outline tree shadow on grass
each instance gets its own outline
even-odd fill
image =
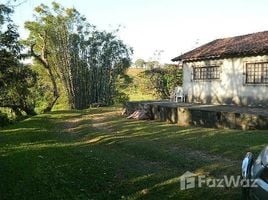
[[[200,174],[205,174],[211,177],[220,177],[225,174],[230,175],[240,175],[240,163],[236,160],[244,155],[248,148],[258,152],[268,139],[264,131],[246,131],[211,129],[192,127],[184,128],[160,122],[127,120],[120,116],[111,114],[111,110],[107,109],[100,110],[96,109],[85,112],[57,112],[46,115],[31,118],[21,124],[0,130],[0,146],[1,150],[0,163],[0,191],[2,199],[30,198],[35,199],[195,199],[236,199],[240,197],[238,188],[203,188],[181,191],[179,183],[179,178],[184,172],[189,171]],[[68,120],[75,121],[67,127],[63,126]]]
[[[194,198],[203,199],[235,199],[238,195],[237,190],[205,188],[184,191],[180,191],[179,178],[186,170],[199,171],[212,164],[210,162],[193,160],[190,158],[179,156],[175,157],[177,164],[166,161],[163,157],[166,154],[154,156],[146,154],[142,154],[138,151],[132,150],[127,152],[123,149],[116,146],[107,147],[100,144],[96,145],[84,145],[78,144],[73,146],[66,144],[57,146],[49,145],[44,148],[40,149],[33,147],[26,150],[16,152],[6,157],[0,157],[0,160],[3,165],[0,166],[1,172],[0,177],[2,181],[0,185],[0,189],[3,199],[15,199],[23,197],[30,197],[34,199],[75,199],[79,197],[83,198],[104,199],[118,199],[122,198],[139,199],[190,199]],[[151,153],[160,154],[156,151]]]
[[[254,153],[258,153],[268,141],[268,136],[265,131],[248,131],[225,129],[217,129],[207,128],[191,127],[183,128],[176,125],[166,124],[162,122],[127,120],[120,117],[114,119],[109,119],[106,125],[112,126],[114,130],[113,133],[106,134],[103,138],[96,141],[99,143],[121,143],[125,141],[132,140],[138,141],[140,140],[153,141],[161,143],[178,145],[183,147],[187,146],[191,148],[198,149],[227,156],[233,159],[241,159],[247,151],[253,151]]]

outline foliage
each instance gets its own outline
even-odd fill
[[[121,74],[117,79],[115,83],[116,92],[115,93],[113,99],[115,104],[123,104],[130,100],[129,96],[126,92],[125,94],[126,87],[127,89],[131,83],[132,85],[133,79],[127,74]]]
[[[132,52],[121,40],[116,37],[116,32],[112,32],[100,31],[86,21],[85,17],[80,14],[77,10],[62,7],[53,1],[52,8],[42,4],[35,9],[36,13],[36,21],[28,22],[25,23],[26,28],[30,31],[30,35],[28,39],[25,43],[32,48],[32,55],[43,65],[50,77],[52,83],[54,98],[47,110],[51,110],[60,95],[58,83],[56,79],[59,78],[64,87],[65,92],[67,95],[70,107],[79,109],[88,107],[91,103],[99,103],[110,104],[114,103],[114,98],[118,92],[116,86],[116,81],[120,75],[124,74],[125,70],[130,66],[130,56]]]
[[[136,68],[149,69],[157,68],[161,67],[161,63],[160,65],[159,61],[153,60],[146,61],[142,59],[137,59],[134,64],[135,69]]]
[[[37,75],[38,73],[37,79],[37,83],[32,90],[35,95],[36,103],[36,107],[35,109],[37,113],[43,113],[44,110],[49,106],[49,102],[53,99],[53,86],[50,79],[49,75],[46,70],[44,70],[43,66],[39,64],[36,62],[34,62],[32,68]],[[55,81],[56,81],[58,88],[59,93],[62,94],[57,100],[57,101],[53,107],[53,110],[65,110],[70,109],[68,105],[68,101],[65,89],[61,81],[60,81],[58,77]]]
[[[113,97],[114,104],[119,105],[117,104],[121,105],[119,104],[124,104],[131,99],[129,97],[125,92],[121,91],[116,91],[115,95],[114,93],[114,99]]]
[[[148,81],[146,77],[142,75],[144,71],[144,69],[138,68],[129,68],[127,71],[127,75],[129,76],[131,80],[123,90],[129,97],[130,100],[132,101],[147,100],[152,100],[156,98],[154,97],[151,89],[148,89],[147,85]]]
[[[7,125],[10,123],[8,116],[6,113],[2,113],[0,110],[0,127]]]
[[[12,9],[9,8],[2,4],[0,4],[0,69],[0,107],[6,107],[11,108],[19,117],[24,112],[29,115],[34,115],[35,113],[34,108],[35,104],[34,99],[31,92],[31,87],[35,86],[36,80],[36,75],[29,67],[25,65],[20,62],[22,48],[18,40],[19,35],[18,35],[16,27],[13,23],[9,15],[12,13]]]
[[[146,64],[146,69],[150,69],[148,70],[161,67],[160,63],[157,61],[147,61]]]
[[[147,80],[146,87],[147,90],[152,90],[156,96],[163,99],[167,99],[170,98],[172,92],[176,86],[178,86],[182,85],[182,70],[180,69],[175,65],[166,65],[161,68],[154,68],[143,72],[142,77],[146,79]]]
[[[135,67],[138,68],[144,68],[146,64],[146,62],[142,59],[137,59],[135,62]]]

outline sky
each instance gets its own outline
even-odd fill
[[[215,39],[239,35],[268,30],[268,0],[56,0],[65,7],[75,7],[81,14],[85,15],[90,23],[96,25],[99,29],[106,30],[115,30],[119,25],[122,27],[118,35],[123,41],[134,49],[133,61],[139,58],[147,60],[157,59],[162,63],[171,63],[171,59],[183,53]],[[28,0],[16,8],[13,17],[14,22],[19,26],[19,30],[21,37],[26,38],[28,33],[24,29],[24,22],[28,20],[33,20],[33,8],[42,3],[50,6],[52,0]],[[159,57],[154,55],[154,51],[163,51]],[[20,2],[25,0],[16,0]]]

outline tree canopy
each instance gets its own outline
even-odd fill
[[[46,111],[50,111],[60,95],[58,89],[57,78],[64,85],[64,89],[67,95],[69,104],[71,108],[78,108],[80,109],[88,107],[91,103],[103,103],[108,105],[113,103],[117,93],[116,82],[118,79],[130,65],[130,57],[133,51],[127,46],[116,36],[116,32],[109,32],[97,30],[97,28],[87,22],[85,17],[81,15],[78,11],[74,9],[64,8],[53,1],[52,8],[42,4],[35,9],[36,15],[36,21],[25,22],[25,26],[30,32],[29,38],[25,42],[31,49],[31,54],[46,70],[52,82],[54,98],[48,106]]]
[[[35,114],[36,110],[43,112],[50,112],[60,99],[65,99],[70,108],[79,109],[88,108],[91,104],[111,105],[111,104],[125,101],[129,98],[125,93],[126,89],[130,84],[132,79],[125,73],[131,62],[132,49],[125,44],[118,36],[118,30],[110,32],[98,29],[97,27],[88,22],[86,18],[73,8],[65,8],[57,3],[54,2],[49,6],[42,4],[34,9],[35,15],[34,20],[25,22],[25,28],[30,31],[27,39],[23,41],[19,41],[19,36],[17,29],[10,16],[13,11],[7,5],[0,4],[0,58],[0,109],[6,107],[10,109],[18,116],[25,114],[30,115]],[[143,73],[148,84],[145,84],[148,89],[155,92],[159,97],[166,98],[169,96],[170,89],[180,84],[181,78],[181,73],[175,66],[168,66],[162,69],[158,61],[150,61],[146,62],[139,58],[135,63],[137,67],[150,69]],[[23,64],[22,57],[32,57],[32,63],[28,65]],[[28,53],[21,53],[24,48],[28,48]]]
[[[14,11],[10,8],[5,5],[1,4],[0,7],[0,72],[0,107],[6,107],[11,109],[18,115],[22,115],[21,111],[31,115],[35,114],[34,109],[34,105],[35,103],[33,98],[31,98],[31,88],[36,82],[36,77],[33,71],[29,67],[25,65],[20,62],[22,46],[20,45],[18,40],[19,36],[16,26],[13,23],[9,15]]]
[[[135,62],[135,67],[140,68],[144,68],[146,63],[143,59],[137,59]]]

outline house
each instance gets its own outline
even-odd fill
[[[187,101],[190,102],[212,104],[222,104],[248,106],[263,106],[268,107],[268,31],[239,36],[220,39],[215,40],[186,53],[172,59],[172,61],[179,61],[183,67],[183,89],[187,95]]]

